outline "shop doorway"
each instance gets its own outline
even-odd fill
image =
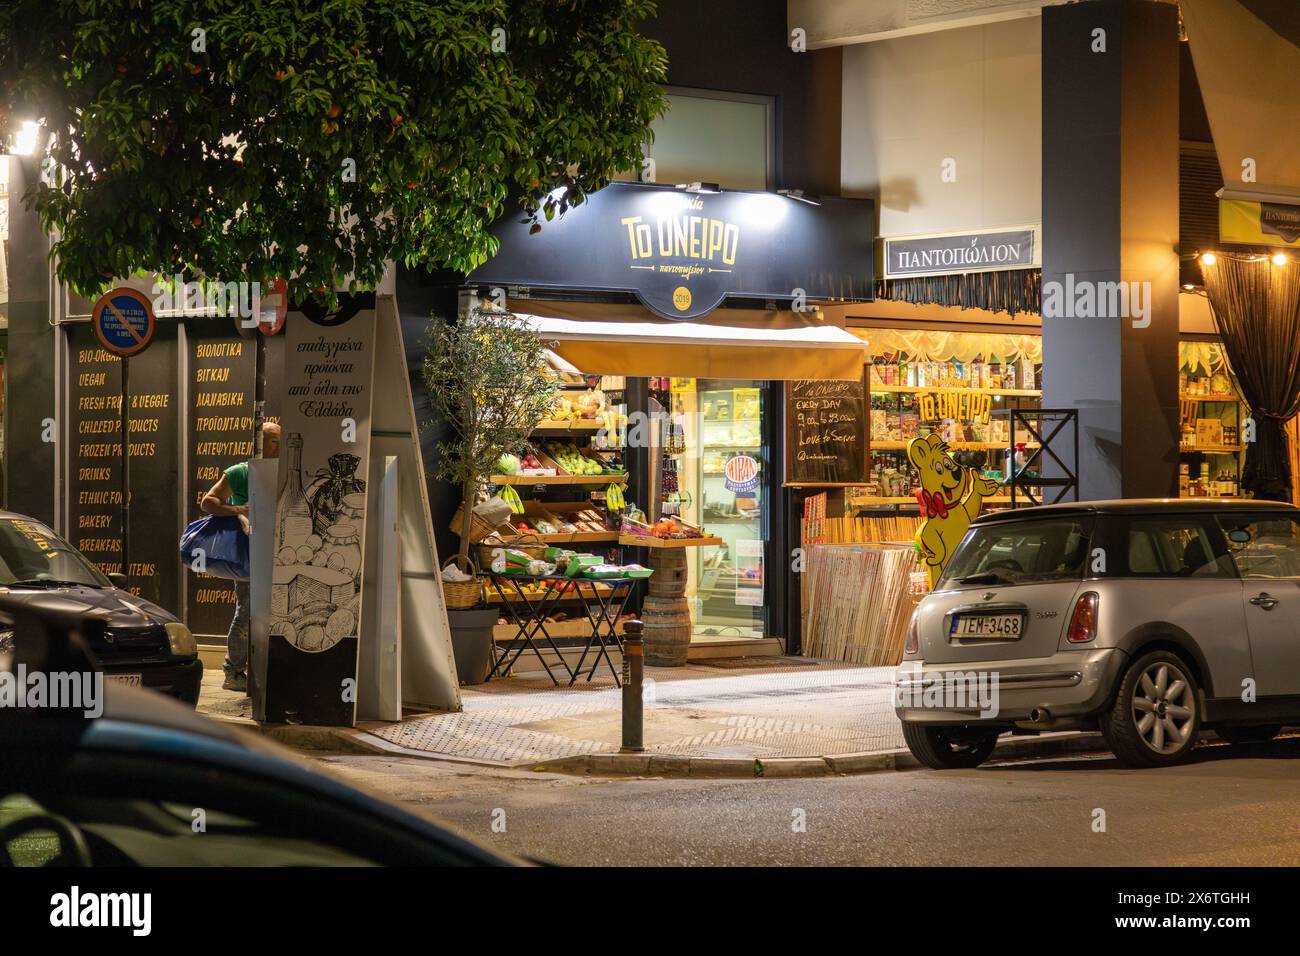
[[[687,602],[692,612],[692,643],[724,642],[767,637],[768,619],[765,585],[765,551],[773,499],[771,456],[767,441],[769,406],[768,384],[760,381],[687,378],[652,379],[651,399],[671,414],[661,454],[660,514],[675,514],[725,542],[718,548],[692,549],[688,562]]]

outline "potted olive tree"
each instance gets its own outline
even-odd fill
[[[458,553],[451,562],[464,571],[473,574],[471,555],[473,511],[480,490],[503,454],[519,452],[550,409],[557,390],[556,377],[546,362],[543,343],[524,321],[510,312],[475,310],[458,322],[434,317],[422,371],[434,410],[449,426],[452,438],[439,443],[440,477],[460,487],[462,494]],[[457,669],[462,682],[480,683],[491,669],[492,631],[499,614],[495,608],[448,609]]]

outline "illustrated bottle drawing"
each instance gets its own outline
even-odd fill
[[[290,433],[287,439],[288,455],[288,474],[277,503],[278,547],[290,546],[295,548],[303,544],[313,532],[313,525],[311,511],[302,485],[301,468],[303,441],[301,433]]]

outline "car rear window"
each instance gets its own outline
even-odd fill
[[[1012,584],[1081,579],[1087,557],[1091,518],[1047,518],[1021,521],[1002,521],[971,527],[948,564],[939,586]]]
[[[1099,549],[1094,571],[1100,575],[1150,578],[1171,577],[1236,577],[1212,516],[1195,514],[1161,514],[1157,515],[1109,515],[1104,518],[1098,543]]]

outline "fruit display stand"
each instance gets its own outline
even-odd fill
[[[690,611],[685,595],[688,578],[687,548],[723,546],[723,538],[712,536],[677,538],[663,538],[622,532],[618,538],[620,545],[647,548],[647,564],[654,572],[649,581],[648,594],[643,600],[641,615],[646,664],[653,666],[682,666],[686,664],[692,629]]]
[[[488,490],[511,502],[513,512],[492,543],[498,547],[518,547],[530,553],[533,545],[555,546],[613,559],[618,540],[617,515],[622,509],[622,495],[613,489],[626,487],[630,478],[622,462],[626,416],[621,399],[624,381],[562,372],[560,388],[550,413],[532,429],[528,446],[516,455],[503,455],[486,481],[497,488]],[[631,593],[631,589],[590,580],[581,585],[554,585],[544,580],[491,574],[491,548],[476,553],[487,585],[486,604],[500,612],[502,621],[493,628],[495,641],[510,643],[519,633],[517,617],[538,614],[536,640],[557,638],[568,650],[574,641],[590,642],[619,632],[622,622],[602,625],[586,611]]]

